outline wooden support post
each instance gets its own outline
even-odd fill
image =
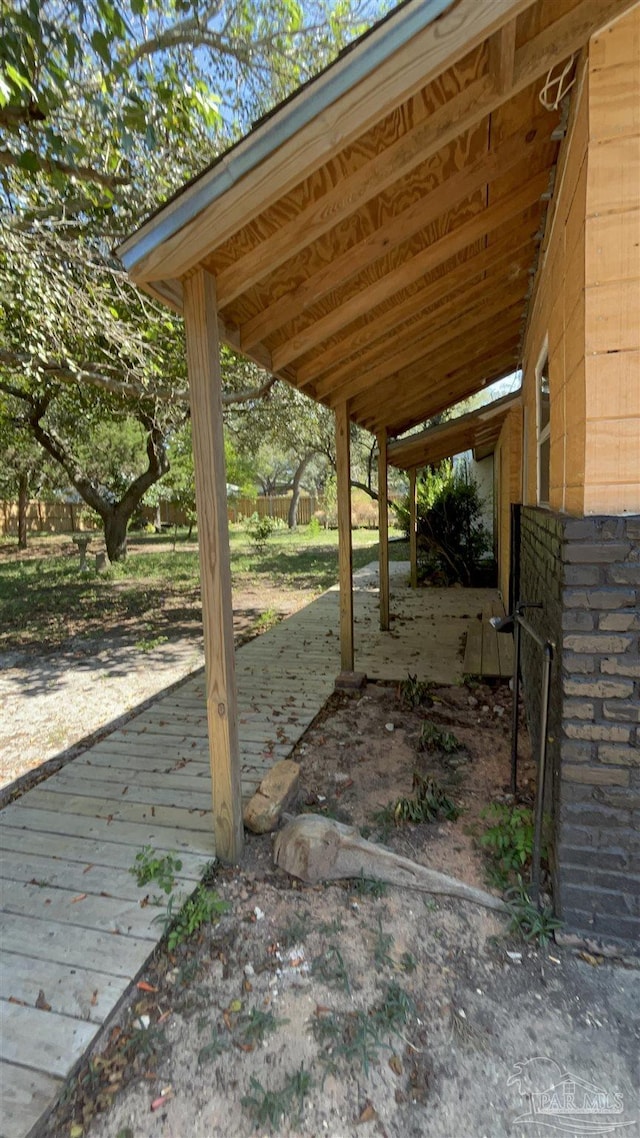
[[[416,486],[416,467],[409,470],[409,533],[410,555],[410,584],[412,588],[417,588],[417,509]]]
[[[338,405],[335,410],[336,442],[337,502],[339,548],[340,627],[341,663],[341,672],[352,672],[354,668],[352,559],[350,468],[350,430],[348,406],[345,402]]]
[[[239,743],[238,739],[233,625],[220,369],[215,280],[207,271],[201,269],[184,281],[184,305],[197,507],[206,672],[207,708],[216,854],[223,861],[234,864],[241,857],[244,837],[242,811]]]
[[[387,465],[387,432],[385,428],[377,435],[378,449],[378,507],[379,529],[379,575],[380,597],[380,630],[389,631],[389,562],[388,539],[388,488]]]

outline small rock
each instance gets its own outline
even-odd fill
[[[507,955],[512,962],[516,963],[520,963],[522,960],[522,953],[513,951],[507,951]]]
[[[473,708],[477,707],[479,702],[478,699],[473,696],[469,696],[468,699],[468,705]]]
[[[255,976],[255,971],[253,966],[251,963],[247,963],[244,967],[244,975],[247,977],[251,977]]]
[[[500,717],[504,716],[505,712],[505,708],[501,706],[495,706],[494,709],[494,714],[499,717]]]
[[[265,914],[257,905],[253,910],[256,921],[259,921],[265,918]]]
[[[150,1025],[150,1015],[140,1015],[136,1021],[138,1026],[142,1029],[147,1030]]]
[[[481,707],[480,712],[481,710],[481,714],[485,714],[489,713],[490,709],[488,705],[487,706],[486,704]]]
[[[296,797],[298,791],[300,766],[291,760],[282,760],[274,765],[262,781],[257,791],[246,806],[244,813],[244,825],[254,833],[261,834],[273,831],[277,828],[282,812],[288,808]]]
[[[389,732],[393,732],[395,728],[394,724],[390,722],[385,724],[385,729]]]

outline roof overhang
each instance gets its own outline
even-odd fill
[[[214,277],[221,340],[330,408],[346,403],[350,419],[369,429],[395,436],[516,369],[560,143],[566,124],[559,111],[545,109],[538,98],[552,67],[577,67],[577,92],[581,71],[576,56],[592,35],[637,0],[408,0],[325,72],[261,122],[250,135],[171,200],[118,250],[133,281],[177,310],[182,308],[182,279],[200,269]]]
[[[474,457],[479,460],[493,453],[505,422],[510,412],[522,408],[522,392],[518,391],[468,413],[389,444],[387,452],[389,462],[399,469],[406,470],[440,462],[445,459],[469,450],[473,451]]]

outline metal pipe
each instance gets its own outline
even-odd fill
[[[540,892],[542,837],[546,774],[548,722],[553,654],[553,643],[547,640],[543,645],[544,654],[542,696],[540,720],[540,743],[538,767],[532,860],[531,893],[532,901],[540,907]]]
[[[511,794],[515,797],[517,790],[518,744],[519,693],[520,649],[520,623],[517,611],[514,623],[514,667],[512,683],[513,692],[512,713],[511,767],[511,777],[510,788]]]

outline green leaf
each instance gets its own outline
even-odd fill
[[[91,45],[95,51],[105,64],[109,67],[111,66],[111,55],[109,42],[106,36],[99,30],[95,30],[91,37]]]
[[[18,158],[18,164],[20,168],[32,172],[37,172],[40,168],[40,161],[35,151],[28,149],[23,152]]]

